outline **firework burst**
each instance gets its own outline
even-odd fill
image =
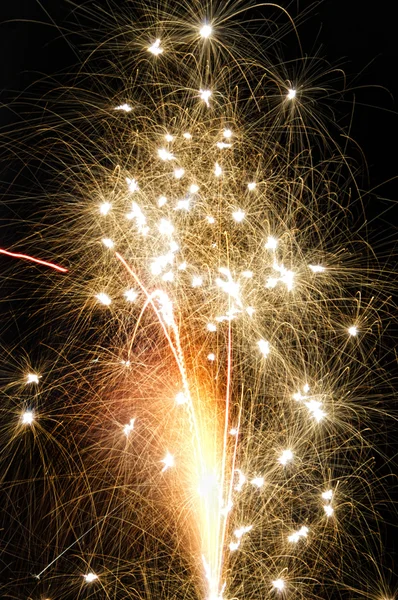
[[[8,565],[3,597],[26,592],[32,597],[77,598],[183,597],[222,600],[265,597],[322,598],[372,596],[370,565],[377,565],[375,489],[369,488],[375,466],[366,424],[385,413],[372,402],[371,388],[387,385],[374,348],[381,338],[383,312],[389,309],[377,270],[356,256],[360,241],[348,214],[348,179],[353,166],[327,132],[333,115],[326,74],[311,60],[284,64],[274,51],[274,33],[296,28],[284,9],[235,3],[150,2],[124,14],[81,8],[82,19],[102,24],[104,34],[77,74],[73,87],[52,89],[45,95],[45,118],[24,129],[26,139],[8,141],[27,165],[39,158],[47,192],[44,200],[34,202],[29,233],[15,249],[0,250],[12,260],[13,273],[24,268],[22,290],[30,290],[16,321],[24,330],[8,350],[3,392],[3,483]],[[266,31],[254,31],[257,17],[268,10],[275,20]]]

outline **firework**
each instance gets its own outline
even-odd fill
[[[32,213],[32,230],[17,249],[0,250],[14,260],[13,269],[25,269],[22,258],[36,264],[24,273],[23,289],[33,290],[16,319],[25,329],[6,356],[10,366],[4,388],[4,476],[8,569],[3,595],[18,593],[58,598],[188,597],[221,600],[266,597],[314,598],[371,595],[370,565],[377,566],[375,494],[369,486],[374,467],[366,425],[377,413],[369,391],[383,380],[373,348],[379,339],[386,302],[376,270],[368,271],[352,258],[359,240],[346,216],[349,195],[341,183],[349,174],[349,161],[329,136],[321,108],[330,102],[311,65],[307,74],[278,60],[266,37],[262,45],[245,19],[258,8],[228,3],[216,5],[184,2],[175,7],[158,1],[126,14],[107,13],[106,19],[83,8],[81,14],[114,29],[94,48],[71,88],[52,90],[45,96],[45,117],[28,129],[27,141],[12,139],[22,160],[28,161],[32,145],[48,180],[48,194]]]

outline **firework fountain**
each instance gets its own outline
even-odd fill
[[[151,2],[106,12],[85,6],[80,13],[105,32],[76,74],[73,86],[53,86],[44,95],[44,111],[6,145],[34,172],[46,173],[46,194],[29,198],[28,232],[14,247],[0,251],[9,255],[12,272],[24,273],[17,292],[28,291],[23,301],[10,292],[10,302],[24,328],[7,351],[3,407],[3,483],[7,556],[12,557],[2,597],[63,598],[201,598],[212,600],[270,597],[304,598],[371,597],[383,587],[378,562],[376,497],[378,488],[368,424],[385,413],[372,399],[372,386],[387,386],[375,349],[381,340],[382,318],[389,305],[378,273],[348,213],[353,165],[327,131],[336,130],[327,78],[338,76],[309,59],[282,63],[274,49],[275,37],[296,27],[284,10],[273,5],[250,6],[242,3]],[[257,21],[268,14],[277,20],[260,29]]]

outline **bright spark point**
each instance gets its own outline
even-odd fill
[[[246,312],[251,318],[254,315],[255,311],[256,310],[252,307],[250,306],[246,308]]]
[[[176,395],[175,400],[178,405],[182,405],[187,403],[187,398],[183,392],[180,392]]]
[[[317,422],[320,422],[326,415],[326,413],[322,410],[322,406],[320,402],[315,400],[311,400],[307,402],[306,401],[305,405],[308,409]]]
[[[161,160],[166,161],[170,161],[175,160],[175,156],[166,149],[165,148],[162,148],[158,149],[158,155]]]
[[[136,180],[133,178],[126,178],[126,182],[128,186],[128,190],[132,193],[133,193],[139,190],[139,186],[137,180]]]
[[[256,477],[251,480],[250,483],[256,487],[259,488],[263,487],[264,483],[264,478],[262,477]]]
[[[354,337],[357,336],[358,332],[358,330],[356,326],[352,326],[348,328],[348,331],[349,335]]]
[[[252,530],[252,525],[248,526],[244,526],[239,528],[234,531],[234,535],[237,539],[241,539],[243,536],[244,535]]]
[[[34,419],[34,415],[33,411],[29,410],[28,410],[23,413],[21,418],[22,424],[26,425],[30,425],[33,423]]]
[[[274,250],[277,248],[278,244],[278,240],[275,238],[271,236],[269,236],[265,245],[265,248],[270,250]]]
[[[39,382],[39,377],[37,374],[33,373],[28,373],[26,377],[26,383],[33,383],[38,384]]]
[[[99,210],[101,214],[101,215],[105,216],[108,214],[112,207],[111,203],[107,202],[105,202],[100,205]]]
[[[199,276],[194,276],[192,279],[192,287],[198,287],[202,286],[203,282],[203,278]]]
[[[208,331],[212,332],[216,332],[217,330],[217,328],[215,324],[213,323],[208,323],[207,327]]]
[[[124,434],[127,436],[133,431],[136,418],[131,418],[129,424],[126,424],[123,429]]]
[[[191,133],[187,132],[186,131],[183,135],[184,138],[188,140],[192,139],[192,137]]]
[[[279,463],[284,466],[289,462],[293,460],[293,454],[291,450],[289,449],[285,450],[284,450],[278,460]]]
[[[199,32],[201,37],[205,39],[209,38],[212,33],[212,28],[210,25],[206,24],[202,26]]]
[[[174,227],[171,222],[166,219],[161,219],[158,225],[158,229],[162,236],[163,235],[170,236],[172,235],[174,231]]]
[[[99,302],[106,306],[109,306],[111,303],[112,302],[110,297],[105,293],[100,293],[95,296]]]
[[[200,93],[200,97],[205,103],[208,107],[210,106],[209,101],[210,98],[212,94],[211,90],[202,90],[201,88]]]
[[[271,582],[274,589],[278,590],[280,592],[284,590],[285,586],[285,581],[282,579],[277,579]]]
[[[208,353],[207,359],[212,362],[215,361],[216,357],[214,353],[210,353],[209,355]]]
[[[257,184],[254,182],[250,182],[250,184],[249,182],[247,186],[250,192],[251,191],[252,191],[256,189]]]
[[[227,149],[232,147],[232,144],[223,142],[218,142],[216,145],[220,150]]]
[[[117,111],[122,111],[127,112],[127,113],[132,111],[132,107],[129,104],[125,103],[123,104],[118,106],[113,109]]]
[[[242,272],[242,276],[248,279],[252,278],[253,276],[253,272],[248,270]]]
[[[164,459],[161,460],[162,463],[164,463],[164,468],[163,466],[162,472],[166,471],[167,469],[175,466],[175,461],[174,456],[167,452],[167,453]]]
[[[192,184],[189,189],[189,192],[193,194],[197,193],[199,190],[199,186],[196,184]]]
[[[238,434],[238,430],[236,428],[232,428],[229,430],[229,434],[233,436],[236,436]]]
[[[330,517],[334,514],[334,510],[332,506],[328,505],[326,505],[325,504],[324,509],[326,516]]]
[[[92,572],[88,573],[89,574],[84,575],[84,580],[85,578],[86,583],[91,583],[96,580],[97,580],[99,576]]]
[[[233,219],[237,222],[239,223],[243,221],[246,213],[240,209],[238,209],[238,210],[232,213]]]
[[[221,176],[223,172],[221,167],[217,161],[215,164],[214,173],[214,174],[216,177],[220,177]]]
[[[133,289],[129,289],[124,292],[124,296],[128,302],[134,302],[136,299],[138,295],[138,293]]]
[[[296,97],[296,93],[297,93],[295,89],[290,89],[288,90],[287,99],[292,100]]]
[[[110,249],[114,248],[114,241],[109,238],[105,238],[101,240],[103,244],[106,248]]]
[[[296,532],[295,532],[289,536],[288,537],[288,541],[292,543],[296,543],[302,538],[306,538],[308,534],[309,529],[305,526],[303,526]]]
[[[181,179],[184,175],[185,174],[185,170],[182,168],[177,168],[179,169],[175,169],[174,173],[174,177],[177,179]]]
[[[160,196],[158,200],[158,206],[160,207],[164,206],[167,202],[167,198],[164,196]]]
[[[175,210],[184,210],[188,211],[190,207],[190,199],[188,198],[189,199],[179,200],[177,203]]]
[[[156,39],[154,43],[149,47],[148,46],[148,51],[154,55],[157,56],[163,53],[163,49],[160,47],[161,41],[160,39]]]
[[[328,501],[332,500],[333,496],[333,490],[331,489],[328,490],[322,493],[321,498]]]
[[[231,138],[233,134],[232,135],[232,130],[230,129],[224,129],[223,133],[223,137],[227,139],[229,139]]]
[[[171,142],[174,140],[174,136],[170,134],[166,134],[165,136],[165,140],[170,143]]]
[[[240,544],[240,541],[233,541],[229,543],[229,548],[231,552],[235,551],[239,548]]]
[[[264,357],[267,357],[269,355],[270,351],[270,347],[269,342],[263,339],[262,339],[258,341],[258,344],[260,351]]]
[[[209,224],[214,224],[215,222],[215,221],[214,217],[210,216],[207,216],[206,219]]]
[[[320,265],[308,265],[309,269],[314,273],[321,273],[325,271],[326,270],[325,267],[324,267]]]

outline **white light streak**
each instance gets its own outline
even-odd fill
[[[224,142],[218,142],[216,145],[220,150],[227,149],[232,147],[232,144]]]
[[[234,488],[236,490],[234,491],[240,492],[242,489],[244,484],[246,483],[247,479],[243,472],[239,469],[236,469],[235,472],[238,473],[238,481]]]
[[[243,526],[235,530],[234,531],[234,535],[239,541],[243,536],[244,535],[252,530],[252,525],[248,525],[250,526]]]
[[[221,176],[223,172],[221,167],[217,161],[215,164],[214,173],[214,174],[216,177],[220,177]]]

